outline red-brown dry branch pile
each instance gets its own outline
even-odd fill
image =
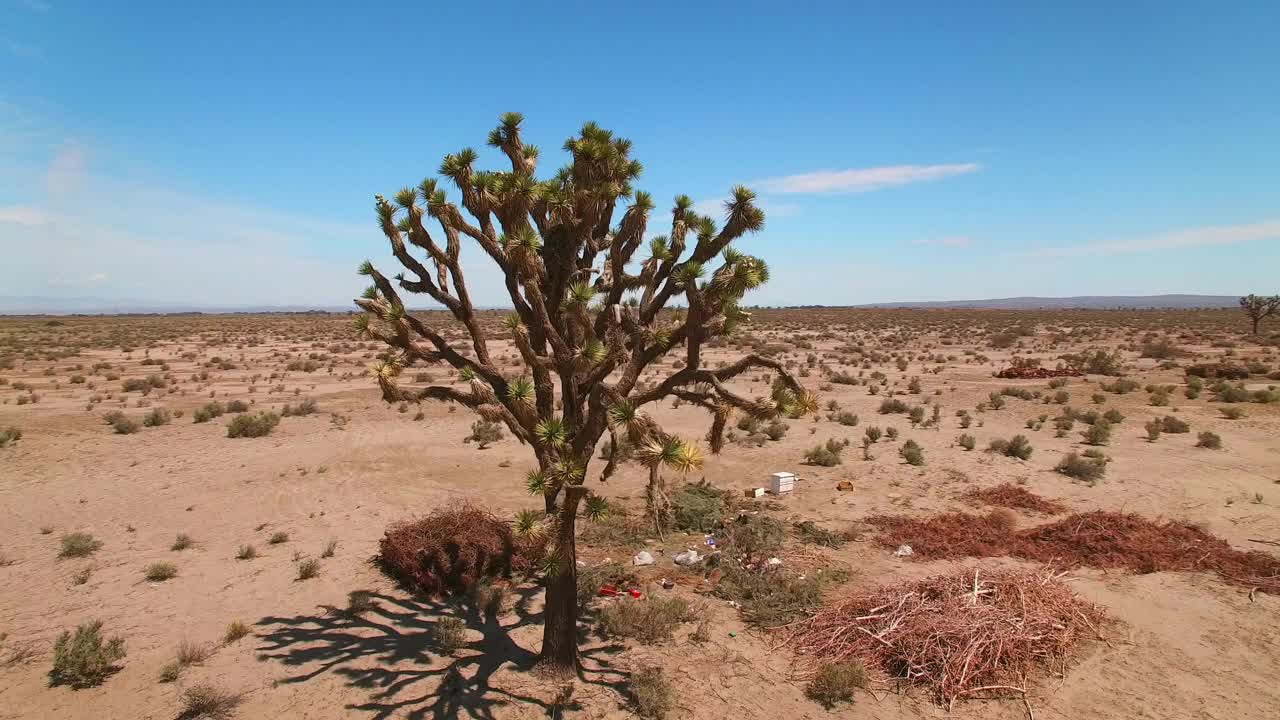
[[[1131,513],[1094,511],[1074,514],[1052,524],[1016,531],[997,512],[982,516],[963,513],[949,513],[916,520],[902,516],[876,516],[866,520],[881,531],[877,541],[888,548],[911,544],[914,559],[924,560],[965,557],[1013,556],[1066,567],[1122,568],[1139,574],[1163,571],[1214,571],[1226,581],[1280,596],[1280,558],[1263,552],[1235,550],[1224,540],[1189,524],[1170,521],[1156,522]]]
[[[1051,369],[1040,367],[1027,367],[1015,366],[999,371],[994,377],[1005,379],[1047,379],[1057,377],[1077,377],[1085,375],[1081,371],[1063,368],[1057,369]]]
[[[790,628],[783,643],[814,662],[837,662],[858,658],[889,677],[926,687],[948,708],[957,698],[1025,695],[1029,679],[1050,672],[1061,672],[1086,641],[1097,637],[1105,616],[1098,607],[1079,598],[1054,572],[1004,569],[972,569],[894,585],[860,593]]]
[[[1062,503],[1046,499],[1012,483],[1005,483],[1000,485],[983,489],[974,489],[962,494],[964,499],[974,504],[1019,509],[1051,515],[1062,513],[1067,508]]]
[[[383,571],[410,588],[427,594],[467,592],[479,583],[510,575],[511,571],[525,569],[540,555],[540,548],[514,540],[510,525],[487,511],[467,505],[435,510],[428,516],[391,525],[380,542],[377,561]]]

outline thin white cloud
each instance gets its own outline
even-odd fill
[[[1217,246],[1280,239],[1280,219],[1247,224],[1198,227],[1140,238],[1084,243],[1076,245],[1039,248],[1014,254],[1022,256],[1041,257],[1072,257],[1123,254],[1209,246]]]
[[[101,282],[107,280],[109,276],[106,272],[96,272],[91,275],[89,279],[92,282]]]
[[[6,40],[6,49],[12,55],[20,58],[32,60],[43,61],[45,57],[42,49],[37,46],[13,40]]]
[[[29,226],[43,225],[48,221],[44,212],[37,208],[28,206],[9,206],[0,208],[0,223],[8,223]]]
[[[839,170],[819,171],[758,180],[750,185],[765,193],[802,194],[859,193],[916,183],[933,181],[979,171],[982,166],[976,163],[924,165],[903,165]]]
[[[52,6],[43,0],[20,0],[20,4],[32,10],[43,12],[50,10]]]
[[[66,194],[77,190],[83,183],[88,170],[88,158],[83,148],[78,142],[71,140],[63,143],[56,153],[46,174],[45,181],[47,189],[52,193],[59,194]]]
[[[925,239],[920,239],[912,241],[911,245],[922,246],[953,247],[951,248],[971,246],[972,242],[970,238],[966,236],[950,236],[946,237]]]

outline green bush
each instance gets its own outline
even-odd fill
[[[881,414],[904,413],[908,411],[908,405],[904,402],[896,398],[888,398],[883,400],[878,410]]]
[[[923,451],[920,445],[913,440],[909,439],[902,445],[899,451],[900,456],[909,464],[915,466],[920,466],[925,463]]]
[[[818,445],[806,452],[805,457],[806,462],[815,465],[826,467],[832,467],[843,463],[842,453],[847,444],[830,438],[825,445]]]
[[[1106,460],[1099,458],[1083,457],[1072,451],[1060,461],[1055,468],[1056,471],[1070,477],[1095,483],[1105,474]]]
[[[147,427],[154,427],[167,424],[172,420],[172,415],[168,409],[157,407],[150,410],[143,418],[143,425]]]
[[[1086,443],[1092,445],[1105,445],[1109,443],[1112,428],[1111,423],[1104,419],[1099,419],[1083,432],[1082,435]]]
[[[650,594],[639,600],[625,598],[602,609],[599,615],[600,629],[609,636],[634,639],[643,644],[654,644],[670,639],[676,627],[683,623],[693,619],[694,615],[688,601],[676,594],[659,595]]]
[[[823,664],[805,689],[806,696],[830,710],[841,703],[852,702],[856,691],[865,687],[867,683],[865,668],[861,662],[855,661]]]
[[[3,448],[21,439],[22,435],[22,431],[15,426],[11,426],[0,431],[0,448]]]
[[[59,557],[64,558],[76,558],[88,556],[95,552],[101,547],[102,543],[90,534],[82,532],[75,532],[62,536]]]
[[[263,411],[258,413],[237,415],[227,426],[227,438],[253,438],[266,436],[279,424],[280,416],[273,412]]]
[[[648,720],[664,720],[676,706],[674,692],[660,667],[646,667],[641,669],[631,677],[630,690],[637,715]]]
[[[126,656],[124,639],[120,637],[105,639],[102,634],[103,621],[94,621],[77,627],[73,635],[70,631],[64,631],[55,641],[53,665],[50,675],[51,684],[67,684],[77,689],[100,684],[114,669],[115,663]]]
[[[1162,430],[1167,433],[1176,434],[1188,433],[1190,429],[1189,423],[1179,418],[1172,416],[1165,416],[1161,421]]]
[[[1211,449],[1219,449],[1223,446],[1220,436],[1213,432],[1209,431],[1203,431],[1198,434],[1198,440],[1196,446]]]
[[[964,450],[969,451],[973,450],[976,445],[976,440],[974,436],[970,434],[962,434],[957,438],[957,442]]]
[[[992,440],[988,447],[988,452],[995,453],[1028,461],[1033,452],[1033,447],[1026,436],[1019,434],[1008,440],[998,439]]]
[[[704,480],[696,483],[688,483],[680,487],[672,498],[673,521],[677,529],[687,532],[703,533],[708,532],[727,514],[729,497],[727,492],[713,486]]]

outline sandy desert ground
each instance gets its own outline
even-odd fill
[[[804,663],[716,596],[701,573],[674,568],[671,554],[704,543],[703,536],[675,534],[649,544],[659,563],[638,573],[645,592],[681,594],[699,602],[704,623],[689,623],[658,644],[601,636],[585,619],[584,673],[562,711],[553,702],[562,688],[528,673],[539,642],[536,583],[515,584],[513,604],[496,619],[400,590],[370,563],[387,525],[466,498],[504,515],[539,504],[523,490],[533,455],[509,436],[484,449],[463,441],[475,416],[448,405],[387,406],[367,372],[379,348],[356,338],[346,315],[304,314],[260,316],[0,318],[0,428],[17,427],[23,435],[0,450],[0,718],[174,718],[184,689],[206,681],[240,695],[240,718],[435,718],[632,717],[628,680],[638,667],[660,666],[675,689],[675,718],[918,718],[948,714],[926,691],[876,677],[852,702],[828,711],[805,696]],[[856,539],[834,549],[789,540],[779,555],[786,567],[844,569],[848,577],[827,590],[828,603],[861,588],[963,568],[1032,566],[1009,558],[922,560],[895,556],[862,520],[887,513],[923,517],[946,511],[984,512],[960,498],[965,491],[1013,483],[1077,512],[1101,509],[1194,523],[1239,549],[1279,554],[1280,519],[1280,402],[1224,402],[1209,380],[1196,398],[1187,397],[1187,366],[1222,361],[1248,368],[1245,390],[1264,392],[1280,383],[1276,337],[1246,338],[1244,318],[1234,311],[1014,312],[793,309],[761,311],[736,343],[713,348],[712,363],[753,349],[791,363],[824,404],[819,417],[794,420],[778,440],[743,431],[693,477],[741,495],[778,469],[802,476],[793,495],[741,502],[789,523],[808,520]],[[1026,698],[956,702],[955,717],[1034,718],[1273,718],[1280,715],[1280,597],[1204,572],[1136,573],[1075,567],[1067,573],[1071,586],[1115,619],[1063,672],[1035,677]],[[127,655],[103,684],[83,689],[50,684],[51,650],[58,634],[93,619],[126,641]],[[1091,348],[1119,349],[1124,376],[1138,385],[1124,394],[1101,390],[1117,378],[1093,373],[1052,389],[1048,380],[994,378],[1016,355],[1055,367],[1061,355]],[[1091,484],[1054,471],[1066,453],[1083,450],[1079,424],[1056,438],[1054,419],[1068,406],[1080,411],[1116,409],[1124,416],[1105,447],[1106,476]],[[195,411],[211,401],[277,410],[311,399],[317,411],[284,418],[266,438],[227,438],[230,414],[194,423]],[[630,462],[596,492],[641,513],[646,470]],[[703,410],[666,404],[652,411],[669,429],[700,439],[709,423]],[[583,563],[628,562],[637,545],[602,536],[579,543]],[[451,654],[432,648],[433,623],[451,613],[465,617],[467,645]],[[907,415],[877,411],[890,392],[912,405],[940,406],[939,421],[914,427]],[[139,421],[155,407],[170,410],[170,422],[123,435],[102,420],[112,410]],[[805,451],[830,438],[853,440],[835,467],[805,464]],[[159,677],[184,641],[210,650],[169,683]],[[1022,433],[1035,449],[1027,460],[984,451],[990,441]],[[88,532],[101,546],[84,557],[59,557],[64,536]],[[1190,423],[1190,432],[1148,437],[1143,424],[1170,415]],[[865,461],[859,442],[869,424],[898,430],[898,440],[881,439]],[[342,613],[352,591],[372,592],[373,607],[361,614]],[[923,448],[924,465],[907,465],[897,450],[909,438]],[[148,582],[143,569],[163,561],[176,565],[176,577]],[[1006,395],[997,410],[988,396],[1005,388],[1026,388],[1032,400]],[[228,623],[239,620],[251,631],[235,642],[222,642]],[[744,376],[738,389],[765,395],[767,383]],[[319,559],[318,576],[300,581],[298,564]],[[1047,523],[1050,517],[1019,511],[1018,527]],[[1205,430],[1221,436],[1221,450],[1196,446]],[[124,384],[154,375],[156,387],[125,392]],[[956,444],[962,432],[976,437],[972,452]],[[447,380],[447,367],[414,369]],[[245,544],[258,550],[255,559],[236,559]],[[972,425],[961,429],[957,410],[968,410]],[[857,414],[858,425],[840,423],[840,412]],[[654,584],[662,576],[676,581],[671,591]],[[171,550],[181,533],[193,544]]]

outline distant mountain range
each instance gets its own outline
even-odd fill
[[[1040,297],[1031,296],[973,300],[881,303],[859,305],[854,307],[869,308],[955,308],[1024,310],[1037,309],[1146,309],[1225,308],[1238,306],[1238,296],[1173,294],[1140,296],[1096,296]]]
[[[0,296],[0,313],[5,315],[136,314],[318,312],[352,312],[355,308],[351,305],[219,305],[191,303],[179,303],[85,297]],[[850,306],[858,308],[908,308],[931,309],[952,308],[1024,310],[1037,309],[1067,309],[1220,308],[1237,307],[1238,296],[1173,294],[1161,295],[1131,296],[1018,297],[974,300],[876,303]]]

